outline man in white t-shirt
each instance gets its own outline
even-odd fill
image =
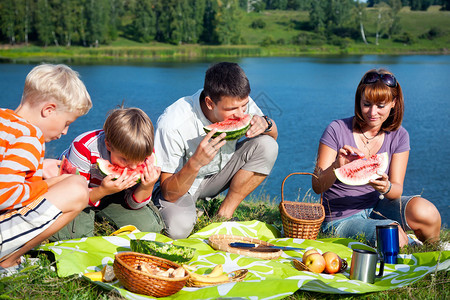
[[[193,95],[181,98],[167,108],[158,120],[155,138],[155,148],[158,164],[161,168],[160,188],[155,190],[153,198],[165,222],[167,234],[173,239],[185,238],[190,234],[197,220],[195,203],[197,199],[214,197],[228,188],[227,194],[217,213],[219,217],[230,219],[235,210],[245,197],[253,191],[270,173],[278,155],[278,146],[276,139],[278,134],[275,122],[266,116],[249,96],[250,92],[250,84],[243,70],[235,63],[222,62],[212,66],[206,71],[204,87]],[[225,132],[213,139],[216,129],[207,134],[202,127],[231,118],[242,118],[245,113],[253,116],[245,139],[238,141],[225,141]]]

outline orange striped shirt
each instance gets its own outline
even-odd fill
[[[48,185],[42,178],[45,143],[44,137],[40,129],[14,113],[11,109],[0,109],[0,215],[10,209],[18,209],[32,202],[48,191]]]

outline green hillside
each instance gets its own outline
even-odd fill
[[[309,22],[309,13],[305,11],[282,11],[278,10],[264,11],[260,13],[242,13],[239,29],[241,34],[241,45],[230,45],[210,46],[195,44],[182,44],[176,45],[153,42],[141,43],[125,38],[123,33],[119,33],[119,37],[107,45],[101,45],[94,47],[70,46],[72,47],[56,46],[41,47],[30,45],[0,46],[0,58],[7,61],[64,60],[71,59],[90,60],[128,60],[195,59],[213,57],[270,56],[287,56],[311,54],[397,54],[426,53],[447,54],[450,48],[450,11],[441,11],[439,6],[432,6],[426,11],[412,11],[407,7],[403,7],[398,14],[400,28],[398,32],[390,36],[381,30],[376,44],[377,22],[380,10],[376,8],[366,8],[363,23],[368,45],[362,41],[358,25],[354,21],[353,36],[347,37],[319,34],[313,31]]]

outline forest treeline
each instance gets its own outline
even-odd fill
[[[363,24],[366,7],[384,5],[386,11],[383,24],[384,28],[380,28],[380,33],[391,35],[399,31],[397,15],[402,6],[410,6],[412,10],[425,10],[431,5],[441,5],[443,10],[450,10],[450,0],[370,0],[366,2],[350,0],[142,0],[0,0],[0,42],[4,44],[26,44],[66,46],[78,45],[88,47],[93,47],[103,44],[107,44],[121,36],[138,42],[147,43],[153,41],[174,44],[196,44],[219,45],[246,44],[240,33],[240,24],[243,14],[268,10],[285,10],[308,11],[310,18],[307,29],[323,37],[333,36],[365,40]],[[264,25],[255,21],[251,26],[260,27]]]

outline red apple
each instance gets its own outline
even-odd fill
[[[302,258],[302,262],[305,263],[306,261],[307,256],[313,253],[320,253],[315,249],[310,249],[308,250],[304,253],[304,254]]]
[[[323,253],[323,257],[325,261],[325,272],[329,274],[334,274],[338,272],[339,272],[340,268],[341,268],[342,264],[341,258],[335,253],[330,251]]]
[[[323,256],[319,253],[318,252],[310,254],[306,257],[306,259],[305,264],[309,270],[315,273],[321,273],[324,271],[325,267],[325,260]]]

